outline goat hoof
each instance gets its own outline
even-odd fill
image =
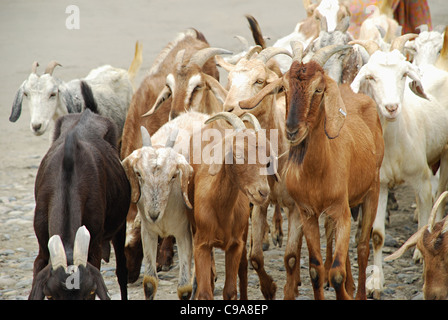
[[[189,300],[191,296],[192,292],[192,285],[183,285],[185,286],[178,287],[177,291],[179,299],[182,300]]]
[[[143,279],[143,285],[145,297],[146,300],[154,300],[157,290],[158,282],[156,278],[152,276],[149,276],[145,275]]]

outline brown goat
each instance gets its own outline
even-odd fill
[[[121,159],[124,159],[134,151],[142,146],[140,127],[144,126],[151,136],[165,123],[169,120],[169,115],[173,105],[173,100],[171,96],[161,102],[157,110],[150,116],[142,117],[148,110],[148,106],[153,106],[158,98],[159,93],[163,91],[166,85],[166,78],[171,73],[176,74],[176,58],[179,52],[183,51],[183,60],[186,61],[203,48],[209,48],[209,44],[202,33],[194,29],[189,29],[181,33],[162,50],[156,58],[147,76],[133,96],[129,109],[123,131],[121,151]],[[140,225],[134,222],[137,212],[136,204],[131,204],[127,220],[127,238],[125,250],[127,258],[127,263],[129,274],[129,282],[134,282],[138,279],[140,272],[140,268],[143,257],[140,232]],[[212,56],[208,61],[205,61],[202,67],[202,73],[219,80],[219,72]],[[170,264],[172,255],[164,255],[166,261],[159,261],[160,265]],[[168,245],[169,249],[173,245]],[[171,242],[175,239],[170,238]]]
[[[204,159],[196,161],[198,153],[203,154],[208,145],[200,148],[194,145],[195,132],[191,138],[190,149],[190,162],[193,168],[193,175],[189,188],[189,198],[193,206],[190,216],[194,232],[194,254],[198,299],[213,299],[212,262],[211,254],[214,247],[218,247],[225,251],[226,257],[226,276],[223,294],[223,299],[236,299],[237,295],[236,287],[238,274],[240,281],[240,299],[247,299],[247,264],[246,243],[249,223],[250,203],[261,204],[265,202],[269,195],[269,186],[267,176],[260,173],[267,165],[257,161],[251,165],[249,158],[252,153],[265,154],[270,151],[270,142],[256,131],[246,128],[243,123],[236,115],[229,113],[219,113],[208,120],[209,125],[205,126],[201,129],[201,134],[206,134],[207,130],[218,130],[224,134],[229,127],[217,122],[209,123],[219,119],[224,119],[230,122],[236,130],[213,142],[213,153],[222,155],[221,161],[210,163]],[[255,129],[259,129],[258,123]]]
[[[436,223],[435,220],[438,207],[448,195],[448,191],[444,191],[440,196],[434,205],[430,216],[428,225],[421,228],[413,235],[394,253],[383,260],[388,261],[394,260],[400,257],[409,249],[415,246],[419,249],[423,256],[424,262],[423,276],[424,280],[423,290],[425,299],[430,300],[435,299],[440,300],[444,300],[448,299],[448,264],[447,260],[448,254],[448,236],[445,235],[448,230],[448,216]]]
[[[322,67],[331,55],[348,47],[331,46],[320,49],[306,65],[301,62],[302,48],[294,48],[295,58],[290,69],[283,77],[267,86],[254,98],[239,102],[242,108],[251,108],[258,104],[266,95],[284,88],[286,96],[286,136],[290,143],[289,157],[285,175],[287,190],[298,206],[309,251],[309,267],[315,299],[324,299],[323,287],[326,271],[321,258],[318,219],[323,212],[335,225],[335,250],[330,269],[327,273],[330,283],[335,288],[337,299],[352,299],[354,288],[348,253],[350,234],[350,208],[362,203],[363,217],[362,233],[358,245],[358,258],[359,270],[357,299],[366,299],[365,283],[369,249],[370,232],[376,213],[379,191],[379,170],[383,159],[384,145],[381,126],[373,100],[365,95],[355,93],[346,85],[338,86],[336,82],[326,75]],[[288,241],[297,241],[290,234]]]

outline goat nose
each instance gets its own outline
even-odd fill
[[[267,197],[269,194],[269,189],[259,189],[258,191],[261,196],[261,197],[266,198],[267,198]]]
[[[42,125],[43,124],[40,123],[36,124],[32,124],[32,127],[34,131],[39,131],[41,129]]]
[[[386,110],[391,113],[392,113],[396,112],[398,108],[398,104],[389,104],[385,105]]]
[[[288,140],[294,140],[296,135],[297,135],[298,131],[298,128],[291,130],[290,129],[286,129],[286,135]]]

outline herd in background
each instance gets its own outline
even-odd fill
[[[145,299],[156,299],[158,283],[157,269],[172,263],[174,240],[177,246],[179,262],[178,299],[212,299],[216,273],[213,250],[220,247],[225,253],[225,271],[224,299],[247,299],[248,259],[258,275],[262,294],[267,299],[275,299],[277,284],[264,268],[263,246],[269,227],[267,212],[270,205],[274,207],[272,242],[281,246],[283,241],[281,209],[288,216],[288,231],[284,259],[286,277],[284,299],[296,299],[300,282],[300,261],[303,236],[306,240],[309,256],[309,271],[315,299],[324,299],[324,285],[328,283],[335,289],[337,299],[353,299],[380,298],[384,283],[382,248],[385,237],[385,222],[394,187],[404,183],[414,187],[417,206],[414,219],[418,220],[418,231],[394,254],[384,260],[395,259],[415,245],[414,261],[424,261],[424,299],[448,299],[448,275],[445,258],[448,253],[448,219],[443,217],[448,179],[448,96],[448,35],[445,28],[430,31],[422,25],[419,34],[402,34],[398,23],[375,7],[369,7],[370,16],[362,23],[357,40],[348,32],[351,11],[342,0],[323,0],[316,3],[304,2],[308,17],[297,24],[293,32],[268,46],[256,18],[246,15],[256,45],[238,36],[245,48],[235,55],[226,49],[210,47],[203,33],[192,28],[182,32],[162,49],[138,89],[134,81],[142,62],[142,46],[137,42],[134,58],[128,70],[104,66],[92,70],[87,77],[66,82],[52,76],[58,62],[52,61],[40,77],[37,73],[38,62],[34,62],[31,73],[18,90],[13,103],[10,121],[18,120],[24,100],[31,109],[31,132],[41,136],[53,121],[51,145],[38,170],[35,187],[36,204],[34,226],[40,250],[35,261],[30,299],[110,299],[100,272],[101,260],[109,261],[112,240],[117,263],[116,272],[123,299],[127,299],[127,283],[137,281],[144,261],[143,287]],[[348,251],[352,218],[357,221],[358,284],[354,284]],[[213,130],[222,136],[195,150],[193,138],[198,131],[204,135]],[[221,162],[192,161],[196,151],[203,155],[211,151],[225,155]],[[318,221],[323,212],[325,217],[326,257],[321,256]],[[372,237],[376,281],[368,281],[366,273]],[[268,163],[248,163],[249,151],[269,155]],[[218,67],[228,71],[227,87],[220,84]],[[266,167],[275,168],[275,175],[259,174]],[[74,277],[80,281],[75,289],[69,280]],[[250,226],[250,253],[246,251]]]

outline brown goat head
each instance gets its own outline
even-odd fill
[[[424,278],[423,292],[425,300],[444,300],[448,299],[448,237],[446,234],[448,230],[448,218],[446,217],[442,220],[436,223],[435,222],[436,211],[441,202],[448,196],[448,191],[445,191],[438,199],[434,205],[429,220],[429,224],[421,228],[413,235],[394,253],[384,259],[384,261],[389,261],[394,260],[400,257],[409,249],[415,246],[419,249],[423,256],[424,262],[423,274]]]
[[[337,137],[345,121],[346,111],[344,104],[340,95],[337,83],[326,75],[322,67],[329,58],[336,52],[350,48],[350,46],[342,46],[334,45],[325,47],[317,51],[310,62],[304,64],[301,60],[301,56],[303,51],[300,43],[295,43],[293,49],[295,58],[289,71],[282,77],[263,88],[257,95],[251,98],[240,102],[241,109],[252,109],[267,95],[283,89],[286,95],[286,136],[292,146],[297,146],[303,142],[311,131],[316,128],[320,120],[324,122],[324,130],[326,135],[329,139],[333,139]],[[306,148],[301,148],[301,150],[306,150]]]
[[[229,54],[231,52],[224,49],[208,47],[200,50],[190,57],[185,57],[185,50],[181,50],[177,53],[176,58],[174,63],[176,72],[169,73],[166,78],[166,84],[160,93],[151,109],[142,116],[147,116],[153,114],[162,104],[166,100],[172,96],[172,101],[170,115],[170,119],[173,119],[181,113],[189,109],[211,114],[220,111],[221,108],[214,110],[207,110],[220,102],[221,106],[224,101],[227,93],[221,86],[217,80],[203,71],[204,66],[211,61],[214,63],[214,56],[220,54]],[[216,98],[219,102],[215,101],[209,101]],[[210,93],[215,96],[211,97]]]

